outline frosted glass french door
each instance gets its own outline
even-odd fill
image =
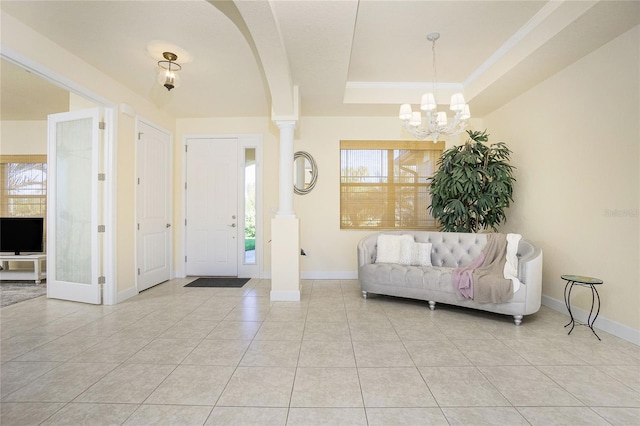
[[[99,207],[98,180],[100,149],[99,110],[98,108],[51,115],[48,118],[48,158],[47,237],[47,297],[97,304],[101,304],[101,291],[99,281],[99,249],[98,226]]]

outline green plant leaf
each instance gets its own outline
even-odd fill
[[[443,230],[457,232],[476,232],[481,228],[496,230],[498,225],[506,220],[504,209],[508,208],[512,201],[513,183],[515,179],[513,175],[514,167],[509,164],[511,151],[504,142],[487,145],[489,135],[485,131],[467,131],[470,139],[463,145],[454,147],[445,151],[437,162],[438,169],[432,178],[430,189],[432,202],[428,209],[440,223]]]

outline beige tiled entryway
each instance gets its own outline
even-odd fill
[[[1,425],[184,425],[392,425],[453,424],[540,425],[640,425],[640,347],[600,331],[600,343],[585,326],[576,328],[570,337],[566,335],[566,316],[544,307],[515,327],[510,317],[439,305],[432,313],[426,303],[380,296],[363,299],[356,280],[303,281],[301,302],[269,302],[270,282],[252,279],[243,289],[207,288],[183,288],[188,281],[177,279],[155,287],[117,306],[92,306],[41,297],[1,309]]]

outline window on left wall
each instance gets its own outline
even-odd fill
[[[46,217],[47,160],[45,155],[1,155],[0,160],[0,187],[3,195],[0,201],[0,216],[9,217]]]

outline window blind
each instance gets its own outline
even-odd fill
[[[2,197],[0,201],[0,215],[14,217],[46,217],[46,188],[47,162],[45,155],[1,155],[0,160],[0,186],[2,193]]]
[[[341,168],[340,191],[340,225],[342,229],[387,229],[400,228],[423,229],[437,229],[438,225],[429,213],[427,208],[431,202],[429,190],[432,175],[436,172],[437,162],[444,149],[444,142],[437,143],[412,141],[340,141]]]

